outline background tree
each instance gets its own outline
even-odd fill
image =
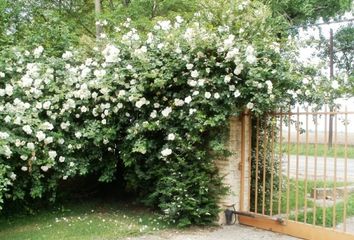
[[[353,1],[351,0],[281,0],[283,1],[275,0],[261,0],[266,4],[270,5],[273,10],[275,15],[282,15],[286,17],[291,23],[295,25],[313,23],[320,18],[326,21],[333,17],[339,16],[350,9],[352,5]]]
[[[334,60],[336,64],[337,68],[344,71],[348,76],[353,76],[354,74],[354,24],[350,24],[350,25],[342,27],[335,35],[334,38],[334,43],[335,51]]]

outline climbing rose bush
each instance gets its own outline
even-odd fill
[[[288,48],[263,22],[270,17],[270,13],[261,8],[256,15],[249,2],[243,8],[238,9],[240,16],[253,13],[253,20],[237,20],[254,23],[254,27],[262,26],[255,35],[251,29],[244,29],[241,24],[230,26],[226,24],[211,27],[202,20],[203,14],[197,14],[195,20],[188,23],[178,16],[175,21],[168,20],[158,21],[150,33],[140,34],[129,20],[117,27],[114,39],[102,38],[90,52],[68,48],[60,58],[51,57],[41,45],[32,50],[15,47],[2,52],[0,61],[0,202],[29,198],[40,198],[50,193],[54,196],[59,183],[79,175],[100,173],[100,181],[112,181],[119,163],[123,163],[128,187],[140,193],[142,202],[160,208],[167,219],[182,225],[211,223],[218,214],[217,202],[224,189],[213,160],[227,155],[224,145],[229,116],[240,114],[247,109],[257,114],[291,103],[294,93],[300,94],[306,86],[300,86],[295,69],[284,57],[283,50]]]

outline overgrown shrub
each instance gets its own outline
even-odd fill
[[[181,225],[210,223],[217,217],[217,203],[223,188],[212,160],[226,152],[222,145],[229,117],[242,112],[247,108],[257,114],[290,102],[295,91],[304,91],[306,86],[300,87],[298,79],[300,75],[284,57],[288,44],[279,37],[278,20],[271,17],[271,12],[261,4],[245,2],[233,11],[227,11],[219,15],[213,11],[197,14],[194,20],[188,23],[178,16],[175,21],[159,21],[149,34],[138,34],[130,20],[116,27],[115,39],[102,38],[90,52],[68,48],[60,58],[51,56],[40,46],[34,49],[13,48],[2,51],[0,58],[0,199],[5,197],[9,200],[42,197],[48,192],[55,193],[59,181],[91,173],[100,173],[100,181],[112,181],[118,162],[123,162],[129,187],[140,193],[141,199],[146,204],[160,208],[168,219]]]

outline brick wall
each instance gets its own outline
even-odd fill
[[[243,116],[230,118],[229,127],[229,139],[227,143],[228,148],[233,154],[227,158],[215,160],[220,174],[223,178],[223,184],[229,188],[228,193],[221,199],[220,204],[222,211],[219,216],[218,224],[225,224],[225,219],[223,210],[226,208],[224,205],[236,204],[236,210],[240,210],[247,211],[249,208],[248,204],[249,194],[249,151],[250,147],[249,140],[250,135],[249,126],[249,118],[248,114]]]

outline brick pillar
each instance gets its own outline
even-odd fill
[[[250,139],[250,119],[248,115],[244,115],[237,117],[231,117],[229,123],[229,138],[227,144],[228,148],[232,154],[229,158],[215,160],[220,174],[223,178],[223,182],[229,189],[226,195],[221,200],[219,204],[221,211],[219,215],[219,224],[225,224],[225,217],[223,211],[227,208],[223,205],[228,205],[235,204],[236,210],[240,210],[245,211],[249,210],[249,187],[250,173],[249,168],[250,166],[249,161]]]

